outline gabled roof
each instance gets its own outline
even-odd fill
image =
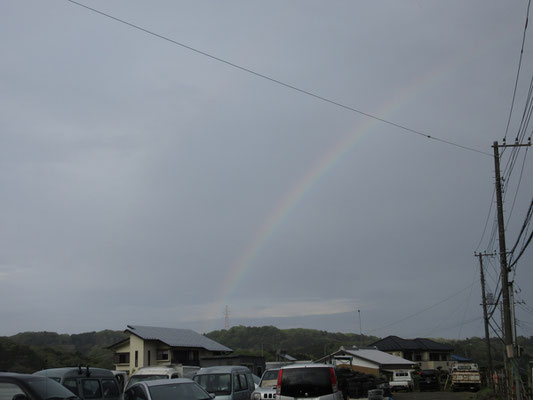
[[[374,346],[383,351],[395,351],[399,350],[404,351],[414,351],[418,350],[425,351],[453,351],[453,347],[433,341],[429,339],[422,338],[410,339],[403,339],[396,336],[389,336],[374,343],[370,346]]]
[[[315,361],[316,362],[321,362],[331,356],[335,357],[336,356],[348,355],[377,364],[380,368],[395,367],[411,368],[415,363],[412,361],[392,355],[374,348],[360,348],[346,349],[342,346],[340,349],[331,355]]]
[[[158,340],[172,347],[180,347],[203,348],[210,351],[232,352],[232,349],[222,345],[207,337],[189,329],[183,329],[156,327],[133,325],[128,325],[125,331],[135,335],[145,340]]]
[[[414,364],[413,362],[387,353],[376,349],[350,349],[345,352],[356,357],[379,364],[381,367],[385,367],[391,365],[410,367]]]

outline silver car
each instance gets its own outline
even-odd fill
[[[176,379],[164,379],[144,381],[137,382],[128,388],[124,393],[124,400],[212,400],[215,396],[208,393],[199,385],[190,379],[186,378],[178,378]]]
[[[277,377],[278,379],[279,368],[275,368],[273,369],[269,369],[264,372],[258,386],[255,389],[251,396],[251,400],[256,400],[275,399],[276,395]]]

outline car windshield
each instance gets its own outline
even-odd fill
[[[325,395],[332,394],[333,390],[329,368],[289,368],[284,370],[283,369],[281,385],[281,395],[298,398],[302,398],[317,397]]]
[[[265,371],[260,384],[261,387],[269,387],[277,385],[277,381],[279,370],[267,370],[269,371]]]
[[[194,377],[194,381],[201,385],[206,391],[210,393],[214,393],[217,395],[227,395],[231,394],[231,374],[201,374]]]
[[[31,379],[26,380],[26,383],[42,398],[46,400],[49,399],[60,399],[77,398],[73,393],[60,384],[54,380],[47,378],[42,378],[36,377]]]
[[[150,395],[152,400],[211,400],[210,395],[197,384],[192,382],[190,383],[183,383],[167,384],[149,387]]]
[[[129,387],[135,383],[142,381],[156,380],[159,379],[169,379],[168,375],[161,374],[159,375],[153,374],[155,375],[133,375],[128,382],[128,387]]]

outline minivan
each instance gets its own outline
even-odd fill
[[[276,391],[276,400],[292,400],[306,398],[310,398],[324,400],[343,400],[343,394],[338,388],[335,370],[331,364],[294,364],[280,368],[278,376]]]
[[[35,372],[34,374],[48,377],[58,382],[68,389],[82,400],[119,400],[120,396],[120,391],[118,383],[114,375],[110,370],[99,368],[79,367],[71,367],[47,369]]]
[[[216,400],[250,400],[251,394],[254,392],[255,386],[251,372],[247,367],[241,366],[216,366],[212,367],[201,368],[194,376],[193,380],[202,386],[208,392],[216,395]]]

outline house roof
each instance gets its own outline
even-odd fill
[[[232,352],[232,349],[222,345],[207,337],[189,329],[183,329],[156,327],[133,325],[128,325],[125,332],[129,332],[145,340],[158,340],[172,347],[184,347],[203,348],[210,351]]]
[[[410,339],[403,339],[396,336],[389,336],[374,343],[370,346],[374,346],[383,351],[392,351],[401,350],[414,351],[418,350],[427,351],[453,351],[453,347],[433,341],[429,339],[422,338]]]
[[[409,368],[415,364],[414,362],[379,350],[374,348],[362,348],[344,349],[342,346],[340,349],[331,355],[315,361],[316,362],[320,362],[332,356],[347,355],[377,364],[380,368],[393,367],[391,366]]]
[[[365,360],[377,363],[380,367],[384,367],[392,365],[409,367],[413,365],[413,362],[400,357],[395,356],[379,350],[377,349],[351,349],[345,350],[345,354],[346,353]]]

